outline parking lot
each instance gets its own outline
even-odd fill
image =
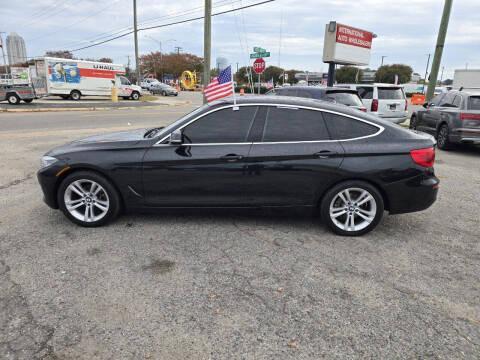
[[[475,359],[480,355],[480,164],[480,147],[463,147],[449,152],[437,151],[436,172],[441,181],[438,201],[425,212],[386,217],[377,229],[366,236],[353,238],[335,236],[325,228],[317,217],[295,211],[165,211],[155,214],[126,215],[107,227],[90,229],[78,227],[44,204],[35,176],[41,155],[54,146],[95,133],[168,124],[193,108],[194,104],[150,109],[40,113],[0,113],[0,148],[2,163],[0,174],[0,359],[233,359],[404,358]]]

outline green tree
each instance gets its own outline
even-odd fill
[[[284,71],[282,68],[274,66],[268,66],[265,70],[262,76],[265,80],[265,81],[269,81],[273,78],[274,85],[275,84],[279,82]]]
[[[72,52],[67,50],[48,50],[50,51],[46,51],[45,56],[49,57],[53,57],[67,59],[73,59],[74,57]]]
[[[352,66],[342,66],[342,67],[336,70],[335,78],[336,78],[337,83],[357,83],[361,81],[363,74],[363,70],[359,68]]]
[[[375,80],[376,82],[389,83],[395,83],[395,75],[398,75],[400,85],[401,84],[406,83],[410,81],[413,70],[410,66],[402,64],[393,64],[391,65],[386,65],[379,67],[376,73]]]
[[[285,82],[287,83],[294,84],[298,83],[298,79],[295,78],[295,74],[303,72],[304,71],[292,69],[291,70],[287,70],[286,69],[285,74],[287,74],[287,79]]]

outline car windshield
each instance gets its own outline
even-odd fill
[[[480,110],[480,96],[471,96],[469,99],[469,104],[468,109],[471,110]]]
[[[349,106],[363,106],[363,104],[361,100],[357,94],[348,92],[343,92],[334,91],[330,92],[326,92],[326,98],[331,101],[335,101],[335,102]]]
[[[393,87],[379,87],[378,90],[378,98],[379,100],[383,99],[387,99],[391,100],[392,99],[398,100],[399,99],[404,99],[402,88],[398,87],[399,88]]]

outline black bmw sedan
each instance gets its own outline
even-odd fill
[[[425,210],[436,200],[439,182],[434,173],[435,141],[430,135],[414,132],[346,107],[316,100],[287,97],[243,97],[234,104],[230,98],[201,107],[165,128],[144,129],[90,137],[50,150],[43,158],[38,177],[47,205],[63,212],[68,219],[82,226],[100,226],[116,218],[122,210],[132,211],[148,208],[201,207],[319,207],[322,219],[335,233],[343,235],[359,235],[367,233],[377,226],[385,211],[394,214]]]

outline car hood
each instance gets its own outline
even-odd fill
[[[62,154],[73,152],[98,149],[119,148],[130,147],[135,145],[144,140],[144,135],[147,130],[146,128],[109,133],[91,136],[86,138],[80,139],[55,148],[49,151],[46,155],[51,156],[56,156]]]

